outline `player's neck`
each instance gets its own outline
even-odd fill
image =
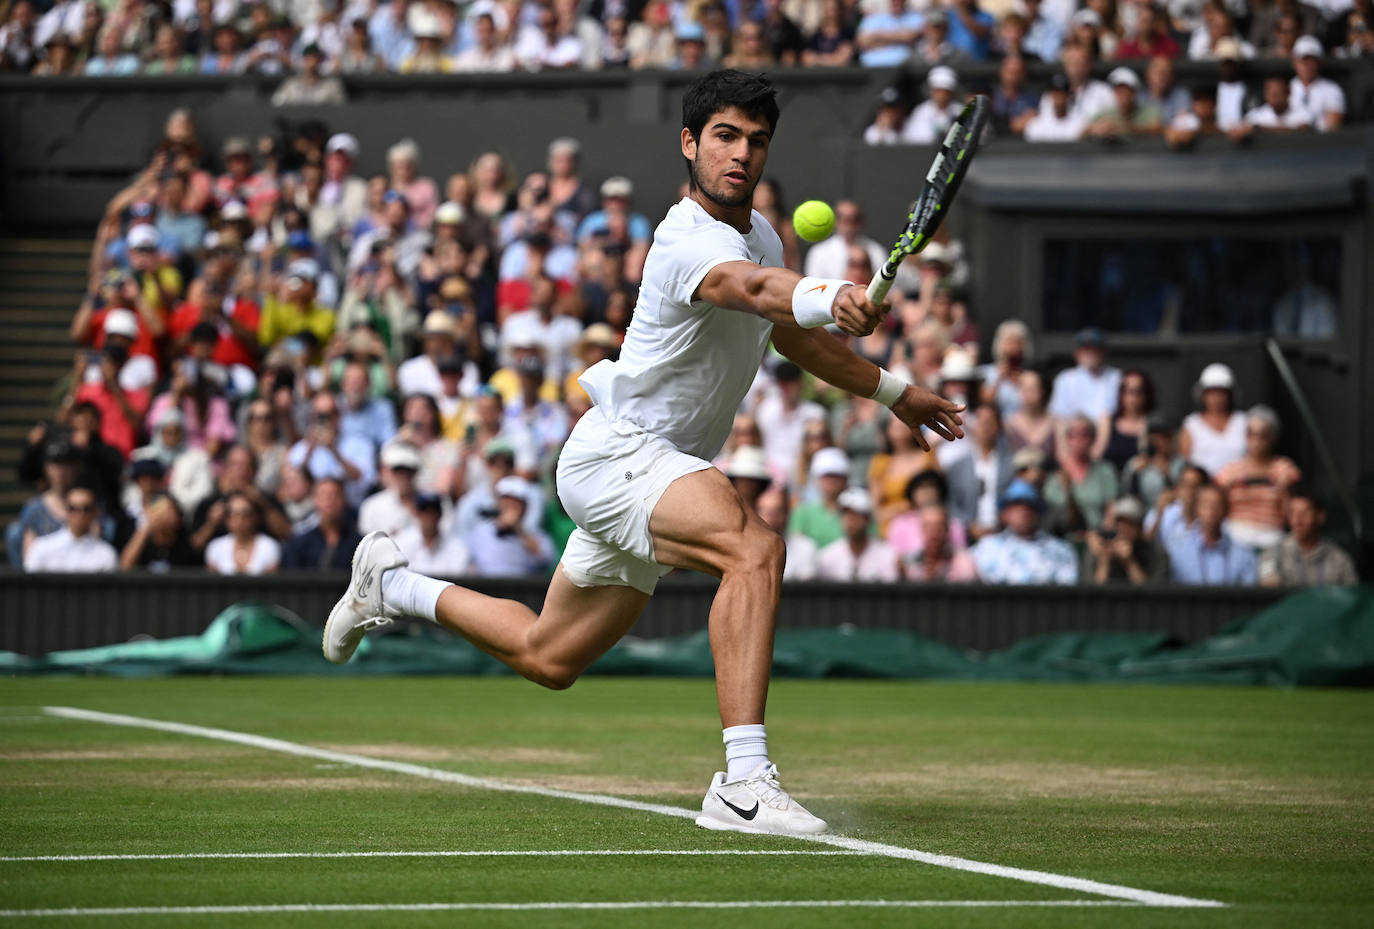
[[[752,213],[752,197],[750,202],[739,206],[728,206],[722,205],[707,197],[700,187],[696,187],[690,191],[688,196],[706,211],[713,218],[730,226],[743,234],[748,234],[752,229],[751,217]]]

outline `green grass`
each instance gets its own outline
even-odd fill
[[[722,926],[970,926],[1147,927],[1364,926],[1374,922],[1374,695],[1358,692],[1059,685],[779,681],[770,697],[770,748],[793,792],[847,835],[932,852],[1228,903],[1227,909],[1084,908],[417,912],[14,919],[23,925],[404,926]],[[488,777],[695,807],[722,755],[710,681],[591,678],[558,695],[512,679],[195,679],[138,680],[22,679],[0,682],[0,855],[123,853],[551,849],[813,849],[795,841],[704,832],[687,820],[522,794],[480,790],[179,735],[42,716],[39,706],[64,705],[212,726]],[[0,862],[0,909],[309,903],[394,903],[640,900],[1062,900],[1101,897],[882,857],[645,857],[437,858]]]

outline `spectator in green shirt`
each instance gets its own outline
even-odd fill
[[[821,499],[803,503],[794,510],[788,522],[788,532],[802,534],[811,539],[819,549],[843,537],[844,533],[838,497],[848,487],[850,463],[847,455],[840,448],[828,447],[817,451],[812,459],[811,470]]]
[[[1142,84],[1138,75],[1130,68],[1122,66],[1112,71],[1108,78],[1114,97],[1114,105],[1096,113],[1084,131],[1085,138],[1114,139],[1134,135],[1157,135],[1162,133],[1164,128],[1160,110],[1155,105],[1141,105],[1139,98]]]

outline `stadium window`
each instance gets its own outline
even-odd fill
[[[1048,238],[1044,241],[1042,303],[1046,331],[1070,332],[1089,325],[1121,333],[1272,333],[1283,336],[1327,339],[1338,334],[1340,321],[1342,241],[1338,235],[1296,239],[1237,237],[1153,238]]]

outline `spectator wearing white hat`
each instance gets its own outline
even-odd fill
[[[312,230],[342,237],[350,236],[353,228],[368,215],[367,182],[352,173],[359,151],[358,139],[348,133],[337,133],[328,139],[325,146],[324,175],[315,211],[320,215],[312,215]],[[344,239],[344,245],[351,245],[350,241]]]
[[[763,450],[756,446],[739,446],[730,456],[723,471],[749,509],[755,509],[758,497],[773,481],[773,475],[770,471]]]
[[[1295,107],[1292,103],[1288,81],[1277,75],[1265,79],[1263,87],[1264,103],[1246,113],[1242,123],[1228,131],[1228,136],[1234,141],[1241,141],[1257,132],[1296,132],[1309,131],[1314,128],[1314,119],[1309,111]]]
[[[783,581],[805,581],[814,579],[816,572],[816,560],[818,549],[814,541],[804,534],[788,530],[790,495],[784,485],[774,484],[760,494],[755,503],[755,509],[761,519],[784,539],[787,553],[783,576]]]
[[[365,499],[359,509],[358,520],[359,531],[364,534],[377,530],[393,534],[418,525],[416,504],[417,500],[416,476],[420,470],[421,458],[419,450],[409,443],[397,440],[388,443],[381,450],[380,460],[383,489]]]
[[[1110,60],[1116,57],[1119,38],[1103,21],[1102,17],[1094,8],[1086,7],[1074,13],[1069,22],[1069,32],[1067,41],[1079,44],[1092,50],[1093,56],[1096,60]]]
[[[1241,67],[1242,54],[1240,45],[1234,38],[1226,37],[1219,42],[1214,50],[1214,56],[1218,62],[1219,78],[1216,90],[1216,123],[1222,131],[1228,131],[1243,124],[1244,115],[1250,90],[1243,78]]]
[[[923,20],[921,14],[908,7],[908,0],[888,0],[884,8],[877,8],[863,16],[858,25],[855,35],[855,44],[859,52],[859,63],[865,67],[884,68],[896,67],[906,62],[910,55],[912,47],[919,34]]]
[[[458,350],[458,326],[453,316],[446,311],[435,309],[426,315],[420,331],[423,353],[404,361],[397,369],[396,378],[398,392],[404,396],[419,393],[438,398],[443,392],[443,384],[438,365],[444,360],[456,354]]]
[[[817,451],[812,459],[810,471],[819,492],[819,500],[801,504],[792,510],[787,524],[788,532],[803,535],[810,539],[819,549],[842,537],[843,531],[839,501],[840,496],[849,486],[850,462],[847,455],[839,448],[829,447]]]
[[[92,360],[84,352],[78,354],[73,375],[73,391],[68,402],[88,402],[94,404],[100,413],[100,430],[102,439],[127,459],[132,451],[151,400],[150,388],[153,382],[147,379],[148,359],[134,361],[128,352],[138,334],[137,322],[132,312],[121,309],[109,311],[104,322],[104,342],[98,357]],[[122,372],[133,361],[136,370],[125,379]]]
[[[466,537],[465,542],[471,556],[473,573],[482,576],[508,577],[541,574],[548,570],[553,560],[553,544],[543,529],[530,527],[525,519],[530,503],[530,484],[520,477],[508,476],[497,481],[493,489],[496,507],[493,514],[481,520]]]
[[[1290,100],[1293,106],[1309,113],[1317,130],[1323,132],[1339,128],[1345,121],[1346,103],[1344,92],[1338,84],[1320,76],[1320,60],[1324,52],[1321,42],[1312,35],[1304,35],[1294,42],[1292,61],[1295,73],[1290,82]]]
[[[930,69],[927,78],[929,97],[914,108],[903,127],[902,140],[912,144],[930,145],[941,140],[949,127],[960,114],[963,106],[955,98],[955,92],[958,86],[958,78],[953,69],[943,65],[938,65]]]
[[[647,245],[652,239],[653,227],[643,214],[631,210],[630,206],[634,191],[634,185],[628,177],[614,176],[605,180],[600,187],[601,208],[590,213],[577,226],[575,239],[579,245],[591,238],[614,235],[614,229],[621,229],[620,235],[628,235],[629,242],[622,245]]]
[[[1179,453],[1184,459],[1205,469],[1209,475],[1216,475],[1225,467],[1244,456],[1246,439],[1246,417],[1236,406],[1237,385],[1232,370],[1226,364],[1214,363],[1203,368],[1192,394],[1200,409],[1184,418],[1179,438]]]
[[[816,558],[817,580],[852,582],[889,583],[899,580],[901,576],[899,560],[896,551],[885,541],[871,535],[872,505],[867,492],[857,487],[847,489],[838,496],[837,503],[841,515],[842,537],[820,548]]]
[[[335,313],[317,300],[316,291],[320,270],[318,262],[309,258],[290,261],[276,292],[267,294],[264,300],[258,330],[258,339],[261,346],[268,348],[285,339],[297,339],[299,344],[292,346],[292,354],[309,353],[302,339],[311,340],[318,346],[326,345],[334,331]]]
[[[1115,139],[1133,135],[1159,135],[1163,129],[1160,111],[1152,105],[1141,105],[1139,98],[1142,85],[1139,76],[1131,69],[1123,66],[1115,69],[1109,74],[1108,82],[1111,86],[1114,98],[1113,105],[1096,114],[1085,129],[1084,134],[1090,138]]]
[[[401,58],[396,70],[402,74],[418,73],[429,74],[450,73],[456,70],[454,61],[445,51],[445,36],[443,26],[436,15],[423,6],[411,6],[409,20],[413,42],[409,46],[408,53]]]

